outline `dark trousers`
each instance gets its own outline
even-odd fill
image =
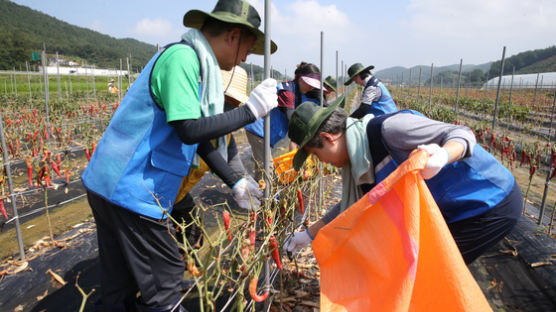
[[[449,224],[448,226],[464,259],[467,264],[471,263],[485,251],[497,243],[510,232],[517,222],[518,219],[521,215],[521,210],[523,206],[523,201],[521,192],[517,183],[515,183],[513,189],[504,200],[488,211],[480,215]]]
[[[173,226],[168,226],[167,221],[154,220],[129,211],[119,206],[112,204],[96,194],[88,192],[88,199],[96,222],[101,270],[101,301],[96,310],[105,311],[169,311],[180,298],[180,285],[183,278],[185,266],[178,251],[178,247],[173,237]],[[136,299],[139,291],[140,298]]]

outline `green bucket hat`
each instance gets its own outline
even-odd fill
[[[199,10],[191,10],[186,13],[183,18],[183,24],[187,27],[201,29],[207,17],[210,17],[226,23],[243,25],[249,28],[256,36],[253,53],[260,55],[264,54],[264,33],[258,29],[261,23],[261,19],[256,9],[247,2],[243,0],[219,0],[211,13],[207,13]],[[271,40],[271,53],[274,53],[277,49],[277,45]]]
[[[309,155],[309,153],[303,149],[306,143],[313,138],[323,122],[329,117],[339,104],[344,101],[344,95],[343,94],[327,107],[322,107],[317,105],[313,102],[305,102],[299,105],[295,110],[290,120],[288,128],[288,137],[299,146],[293,160],[293,165],[295,170],[299,170]]]
[[[374,68],[374,65],[371,65],[367,67],[365,67],[360,63],[356,63],[352,65],[351,65],[348,70],[348,76],[350,76],[350,79],[344,83],[345,86],[349,85],[357,75],[366,70],[370,70]]]
[[[326,87],[327,88],[332,91],[336,92],[336,87],[335,89],[336,84],[336,80],[331,76],[327,76],[323,82],[323,83]]]

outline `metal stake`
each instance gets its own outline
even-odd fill
[[[0,133],[2,148],[4,152],[4,164],[8,181],[14,217],[15,221],[16,231],[21,261],[25,260],[25,255],[22,238],[19,219],[13,187],[12,177],[11,170],[11,162],[9,159],[8,151],[4,134],[3,119],[1,112],[0,113]]]
[[[500,73],[498,82],[496,98],[495,103],[495,107],[493,119],[492,124],[492,131],[494,131],[496,124],[498,109],[500,93],[501,83],[503,75],[505,58],[506,46],[504,46],[503,49],[501,64]]]
[[[271,53],[271,0],[265,0],[265,7],[264,12],[265,18],[264,31],[265,35],[264,42],[264,75],[265,79],[270,77]],[[268,113],[264,118],[264,163],[266,184],[267,186],[264,191],[265,199],[270,196],[271,182],[269,178],[270,176],[271,165],[269,160],[271,156],[270,143],[270,117]],[[264,265],[265,277],[265,285],[270,288],[270,265],[269,260],[266,260]],[[270,307],[270,300],[268,299],[264,301],[265,311],[268,311]]]
[[[59,66],[59,59],[58,52],[56,52],[56,60],[57,78],[57,84],[58,98],[60,99],[62,98],[61,89],[60,75]]]
[[[429,110],[432,110],[432,99],[433,81],[433,69],[434,65],[432,62],[431,66],[430,83],[430,87],[429,104]]]
[[[538,225],[542,224],[542,219],[543,217],[546,204],[546,199],[550,182],[551,170],[551,160],[549,160],[548,170],[545,182],[545,187],[543,193],[542,201],[540,210],[539,214]],[[548,136],[549,143],[552,140],[551,135],[552,126],[553,124],[554,112],[556,104],[556,89],[555,87],[554,96],[554,101],[553,101],[551,117],[550,126]]]
[[[44,80],[44,88],[46,115],[46,119],[47,127],[49,127],[49,86],[48,75],[46,65],[46,54],[44,50],[42,52],[42,61]]]
[[[422,68],[420,66],[419,68],[419,72],[418,87],[418,100],[420,100],[421,96],[420,98],[421,84],[421,72]]]
[[[460,85],[461,81],[462,65],[463,59],[460,59],[460,63],[459,70],[456,95],[456,98],[454,110],[455,117],[457,120],[457,116],[459,99]]]
[[[29,95],[29,99],[31,105],[32,103],[32,92],[30,78],[29,68],[29,64],[26,60],[26,68],[28,81]]]

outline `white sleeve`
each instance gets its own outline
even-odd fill
[[[377,86],[369,86],[363,90],[363,92],[361,102],[367,104],[371,105],[374,101],[378,101],[379,100],[382,94],[382,90]]]

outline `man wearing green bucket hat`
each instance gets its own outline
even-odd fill
[[[376,117],[369,114],[360,119],[350,118],[344,110],[337,107],[340,98],[327,108],[320,108],[304,103],[295,110],[289,124],[289,138],[300,146],[293,160],[294,169],[299,171],[309,154],[314,154],[322,161],[342,169],[342,201],[331,208],[325,216],[304,231],[297,231],[284,243],[284,250],[288,253],[295,253],[302,248],[309,245],[320,229],[353,204],[384,179],[416,149],[425,150],[429,156],[425,168],[420,172],[439,208],[466,263],[471,262],[511,231],[520,216],[523,203],[520,189],[511,172],[478,144],[472,131],[467,127],[448,124],[427,118],[415,111],[405,110]]]
[[[152,57],[127,93],[114,115],[82,176],[97,227],[101,277],[100,300],[95,309],[105,311],[179,311],[180,287],[185,267],[174,238],[169,233],[173,228],[166,217],[171,213],[181,181],[195,164],[195,154],[199,155],[208,165],[230,188],[240,208],[256,210],[258,202],[255,197],[263,195],[256,182],[228,166],[226,134],[238,129],[265,115],[277,105],[276,83],[275,79],[267,79],[254,89],[244,105],[225,112],[221,69],[230,70],[243,61],[250,53],[264,54],[264,35],[259,29],[261,19],[254,7],[244,0],[219,0],[211,13],[194,10],[187,12],[183,19],[184,26],[192,28],[182,36],[181,41],[167,46]],[[276,51],[276,45],[271,43],[271,52]],[[218,143],[216,147],[210,143],[214,138]]]
[[[349,79],[343,84],[347,86],[353,81],[357,84],[363,87],[363,92],[361,98],[361,105],[349,116],[355,118],[361,118],[367,114],[372,114],[375,116],[396,112],[398,110],[392,97],[387,89],[382,82],[372,75],[370,70],[375,67],[372,65],[365,67],[360,63],[356,63],[349,67],[348,72]]]

